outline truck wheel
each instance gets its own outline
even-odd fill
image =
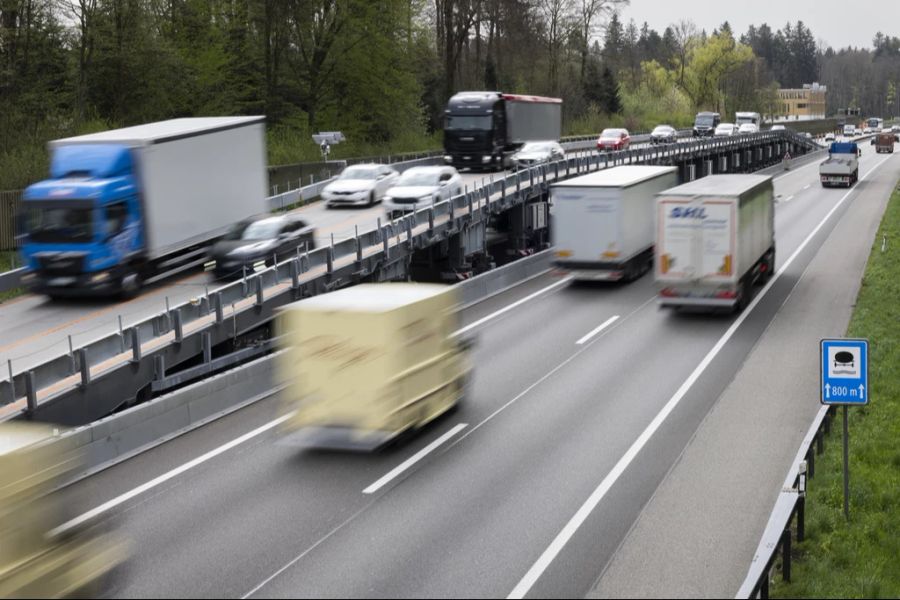
[[[120,295],[122,299],[131,299],[137,297],[141,290],[143,283],[140,273],[137,271],[132,271],[123,276],[120,283]]]
[[[740,313],[744,311],[750,303],[752,292],[752,285],[749,285],[749,280],[746,278],[742,280],[740,288],[740,294],[739,299],[736,305],[736,312]]]
[[[375,195],[374,191],[372,191],[369,197],[369,201],[367,206],[370,207],[374,206],[376,202]]]

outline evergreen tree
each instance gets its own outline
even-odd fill
[[[622,112],[622,104],[620,95],[619,84],[612,70],[608,66],[605,67],[601,78],[602,98],[600,105],[602,110],[608,114],[618,114]]]

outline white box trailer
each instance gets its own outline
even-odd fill
[[[657,198],[657,224],[655,268],[655,279],[658,286],[660,303],[667,306],[699,306],[743,309],[751,301],[753,284],[766,281],[773,274],[775,265],[774,200],[772,177],[757,175],[712,175],[661,192]]]
[[[554,266],[569,273],[577,280],[633,280],[649,270],[653,259],[655,203],[657,194],[678,184],[677,168],[661,166],[621,166],[596,172],[551,185],[550,197],[553,208],[552,238],[556,251]]]

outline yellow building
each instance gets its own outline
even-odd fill
[[[808,120],[826,118],[826,97],[827,87],[816,83],[811,84],[805,84],[799,89],[778,89],[778,104],[774,120]]]

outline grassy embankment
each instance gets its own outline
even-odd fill
[[[871,399],[868,407],[850,407],[850,521],[846,521],[843,514],[841,427],[834,427],[827,441],[825,454],[816,461],[815,478],[809,482],[806,508],[806,541],[794,546],[791,584],[784,584],[778,576],[772,597],[799,598],[863,598],[900,597],[900,441],[900,299],[900,189],[893,194],[874,243],[847,336],[869,339]],[[887,250],[882,253],[882,241],[887,235]]]

